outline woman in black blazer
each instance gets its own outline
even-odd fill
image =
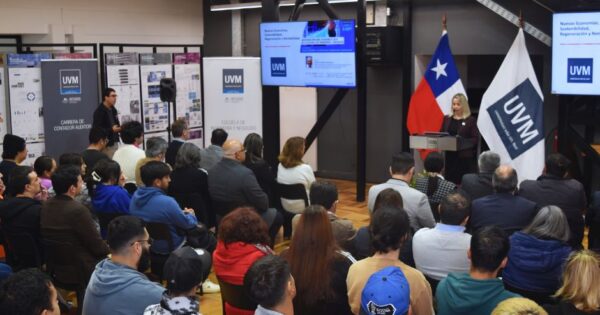
[[[263,147],[263,142],[261,136],[255,133],[249,133],[244,140],[244,148],[246,151],[246,157],[243,163],[244,165],[253,171],[259,185],[269,198],[269,203],[272,208],[276,204],[272,193],[275,181],[275,175],[270,166],[262,157]]]
[[[472,116],[468,102],[464,94],[458,93],[452,99],[452,113],[444,118],[441,131],[449,133],[450,135],[459,137],[459,150],[455,152],[451,151],[446,151],[446,179],[456,184],[460,184],[463,174],[477,172],[477,146],[479,138],[479,132],[477,126],[476,118]]]

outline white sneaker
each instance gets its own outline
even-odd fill
[[[204,294],[215,293],[219,293],[220,291],[220,287],[219,285],[214,283],[208,279],[202,283],[202,291]]]

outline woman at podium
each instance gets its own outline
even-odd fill
[[[465,94],[459,93],[452,98],[452,110],[450,115],[444,117],[441,131],[458,137],[458,150],[454,152],[450,151],[445,152],[446,160],[446,179],[459,185],[465,173],[477,172],[477,147],[479,136],[476,120],[471,114],[470,108]]]

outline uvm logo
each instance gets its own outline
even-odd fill
[[[81,94],[81,70],[77,69],[63,69],[59,70],[60,82],[60,95],[68,95]]]
[[[243,69],[223,69],[223,93],[228,94],[244,94],[244,76]]]
[[[568,65],[567,82],[572,83],[592,83],[593,79],[593,58],[568,58]]]
[[[271,57],[271,76],[274,77],[285,77],[287,76],[286,65],[286,58],[284,57]]]

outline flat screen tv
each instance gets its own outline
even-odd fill
[[[552,50],[552,86],[551,90],[553,94],[590,95],[600,95],[600,71],[596,69],[600,64],[600,12],[580,12],[578,13],[557,13],[553,15]]]
[[[268,23],[261,23],[260,28],[262,75],[262,84],[269,86],[329,87],[352,88],[356,87],[355,46],[355,20],[327,20],[325,21],[282,22]]]

